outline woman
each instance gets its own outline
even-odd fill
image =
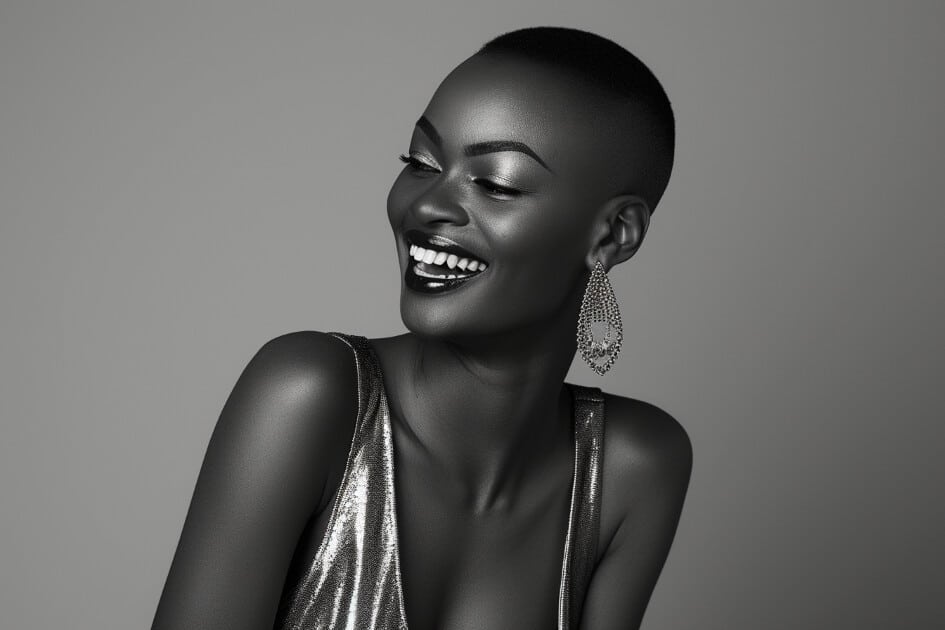
[[[659,83],[638,59],[609,40],[579,30],[544,27],[515,31],[495,39],[452,71],[437,90],[414,128],[405,165],[388,196],[388,211],[402,273],[401,316],[410,333],[382,339],[306,331],[269,340],[250,361],[228,399],[214,430],[153,626],[157,630],[189,628],[394,628],[426,629],[570,628],[604,630],[637,628],[674,537],[691,472],[691,443],[678,421],[651,404],[563,382],[578,346],[596,372],[607,371],[619,350],[619,323],[604,272],[629,259],[639,248],[671,172],[674,135],[672,110]]]

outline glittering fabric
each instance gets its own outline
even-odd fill
[[[604,405],[602,393],[598,388],[571,385],[574,402],[575,458],[570,512],[559,593],[558,618],[558,630],[566,630],[578,628],[587,587],[593,571],[598,542],[601,495],[601,478],[603,451]]]
[[[378,361],[368,341],[362,336],[331,333],[348,344],[355,354],[359,387],[359,409],[345,471],[337,493],[324,537],[313,561],[296,586],[284,594],[275,626],[275,630],[407,630],[399,562],[391,428],[388,404]],[[570,385],[574,400],[575,455],[569,517],[560,581],[557,630],[577,629],[598,543],[603,443],[603,398],[599,389]]]

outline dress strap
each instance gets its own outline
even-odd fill
[[[366,337],[360,335],[338,332],[328,332],[328,334],[342,340],[360,355],[366,353],[371,348]],[[358,360],[363,357],[358,356]]]
[[[375,383],[377,368],[372,356],[371,347],[366,337],[358,335],[339,332],[326,333],[339,339],[349,346],[354,354],[358,385],[358,409],[354,432],[356,440],[359,433],[363,430],[364,420],[368,407],[372,406],[372,392],[376,389]]]
[[[604,396],[599,388],[569,384],[574,401],[575,458],[572,498],[559,599],[558,630],[564,630],[578,627],[588,586],[594,569],[599,537],[604,424]]]

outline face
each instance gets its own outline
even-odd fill
[[[554,71],[527,61],[476,55],[457,67],[439,86],[415,127],[404,160],[405,166],[393,184],[387,200],[388,214],[397,245],[402,278],[401,314],[407,328],[420,335],[468,337],[509,333],[527,328],[533,330],[573,312],[574,300],[579,300],[588,271],[586,257],[593,244],[592,227],[599,207],[616,191],[611,183],[618,168],[612,126],[608,129],[603,105],[589,105],[590,92]]]

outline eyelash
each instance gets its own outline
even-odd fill
[[[418,170],[423,170],[427,172],[436,172],[436,170],[425,163],[417,159],[412,156],[405,154],[401,154],[399,157],[400,160],[405,163]]]
[[[522,193],[517,190],[499,185],[487,179],[478,178],[473,181],[481,186],[491,194],[496,194],[510,196],[516,196]],[[436,169],[408,154],[401,154],[398,159],[414,169],[425,172],[438,172]]]

